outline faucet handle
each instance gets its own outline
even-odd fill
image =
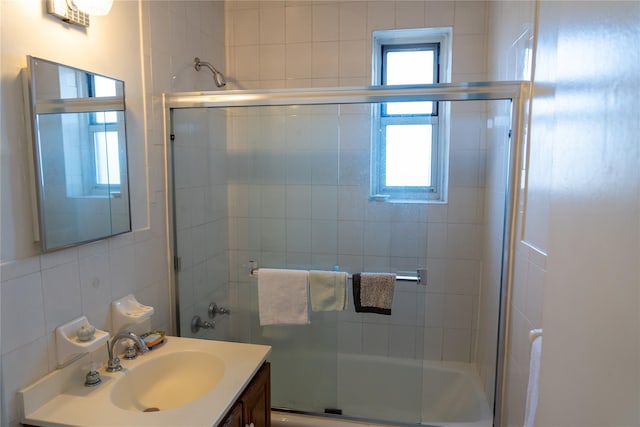
[[[115,356],[113,358],[108,360],[108,362],[106,370],[108,372],[117,372],[122,370],[123,369],[120,363],[120,361],[119,357]]]
[[[230,314],[230,310],[226,308],[222,307],[219,307],[215,302],[211,302],[208,308],[208,314],[210,319],[211,319],[215,318],[217,314],[221,314],[222,315],[226,314]]]
[[[85,381],[84,385],[87,387],[91,387],[99,385],[102,381],[100,375],[98,371],[99,366],[97,362],[91,362],[87,367],[89,371],[85,377]]]
[[[138,354],[134,344],[130,341],[127,348],[126,347],[125,353],[123,357],[128,360],[132,360],[137,358]]]

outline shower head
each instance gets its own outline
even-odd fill
[[[217,87],[223,87],[226,85],[226,81],[224,75],[218,70],[209,62],[202,61],[197,57],[195,57],[194,62],[194,67],[196,71],[200,71],[200,68],[203,66],[207,67],[213,74],[214,80]]]

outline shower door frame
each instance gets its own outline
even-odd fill
[[[532,84],[526,81],[506,81],[502,82],[481,82],[423,85],[413,85],[295,89],[265,90],[242,90],[175,93],[166,93],[162,95],[163,107],[167,228],[169,241],[169,276],[171,288],[170,321],[176,332],[179,326],[179,303],[175,284],[175,229],[171,226],[175,218],[173,198],[172,138],[173,132],[173,109],[267,106],[377,103],[405,101],[511,101],[511,126],[508,155],[508,173],[506,185],[505,216],[502,256],[501,287],[500,293],[494,405],[493,412],[495,426],[502,426],[503,402],[505,397],[507,364],[506,350],[509,344],[510,310],[513,284],[518,210],[521,195],[521,168],[524,168],[525,145],[527,141],[526,124],[526,113],[530,101]]]

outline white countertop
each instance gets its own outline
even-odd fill
[[[78,372],[81,366],[76,362],[75,372],[56,370],[18,393],[23,397],[25,412],[22,423],[46,427],[77,426],[153,426],[214,427],[219,423],[265,360],[270,350],[269,346],[174,337],[167,337],[167,343],[131,361],[122,359],[121,363],[124,368],[133,367],[138,363],[173,352],[192,350],[210,353],[223,360],[225,368],[223,376],[213,388],[200,397],[180,407],[154,412],[146,413],[122,409],[112,403],[110,396],[111,389],[122,372],[108,373],[102,368],[100,372],[103,383],[95,387],[87,387],[83,385],[84,373]]]

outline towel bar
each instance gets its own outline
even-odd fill
[[[417,284],[426,285],[426,273],[427,269],[417,269],[417,276],[413,276],[397,275],[396,277],[396,281],[410,282],[414,282]],[[259,274],[259,268],[250,268],[249,272],[250,276],[257,277]],[[348,274],[348,279],[352,278],[352,274]],[[250,263],[254,263],[251,260]]]

